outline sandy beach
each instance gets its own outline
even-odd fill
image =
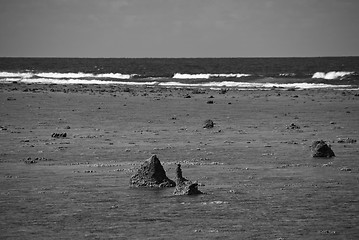
[[[359,139],[359,92],[324,89],[295,91],[276,89],[265,91],[226,91],[183,89],[156,87],[77,85],[32,85],[11,83],[0,85],[0,191],[0,239],[55,239],[62,238],[85,239],[206,239],[210,238],[243,239],[359,239],[359,167],[357,142],[339,142],[343,139]],[[129,188],[129,178],[137,167],[153,154],[157,154],[170,178],[174,179],[176,163],[181,163],[184,176],[199,182],[204,195],[197,197],[172,196],[173,189],[149,190]],[[310,146],[313,141],[323,139],[331,146],[337,157],[320,159],[311,157]],[[212,119],[215,125],[210,129],[202,128],[206,119]],[[67,135],[54,137],[54,133]]]

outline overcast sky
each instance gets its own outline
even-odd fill
[[[0,56],[38,56],[61,57],[269,57],[280,56],[284,57],[321,56],[359,56],[359,0],[0,0]]]

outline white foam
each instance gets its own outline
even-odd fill
[[[208,79],[210,75],[211,74],[187,74],[175,73],[173,77],[175,79]]]
[[[294,73],[280,73],[279,76],[284,77],[293,77],[297,75]]]
[[[97,74],[96,77],[105,78],[123,79],[130,79],[133,75],[126,74],[116,73],[106,73],[104,74]]]
[[[344,77],[345,76],[353,74],[355,72],[346,72],[342,71],[334,72],[336,71],[332,71],[327,73],[321,72],[317,72],[313,74],[312,78],[319,78],[324,79],[331,80]]]
[[[0,78],[19,78],[17,77],[24,78],[30,78],[34,75],[32,73],[28,73],[24,72],[26,73],[14,72],[0,72]]]
[[[210,73],[202,74],[189,74],[175,73],[173,77],[175,79],[200,79],[219,78],[238,78],[243,77],[250,76],[250,74],[232,74],[234,73],[226,74],[208,74]]]
[[[285,84],[271,83],[259,83],[239,82],[227,81],[223,81],[221,82],[198,83],[193,83],[189,84],[177,82],[163,82],[158,84],[158,85],[163,86],[167,86],[167,87],[171,86],[182,87],[211,87],[213,88],[218,87],[241,88],[277,88],[290,88],[307,89],[324,88],[351,87],[351,85],[334,85],[318,83],[319,84],[311,83],[289,83]]]
[[[37,76],[43,78],[54,78],[58,79],[69,78],[75,79],[73,78],[85,78],[94,77],[94,75],[93,74],[83,73],[82,72],[76,73],[67,73],[49,72],[43,72],[45,73],[40,73],[34,74]]]
[[[94,79],[90,80],[80,79],[63,79],[43,78],[31,78],[29,79],[18,79],[15,81],[19,81],[25,83],[29,83],[50,84],[58,84],[62,85],[67,84],[87,84],[91,85],[95,84],[100,85],[115,85],[113,84],[120,85],[155,85],[159,83],[155,81],[151,82],[132,82],[112,81],[107,81]],[[14,80],[8,79],[2,79],[2,81],[13,81],[14,83]]]

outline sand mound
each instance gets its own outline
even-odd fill
[[[176,186],[174,181],[169,179],[166,175],[166,173],[157,156],[153,155],[143,163],[137,171],[137,173],[131,177],[130,181],[130,185],[132,186],[141,187],[172,187]]]

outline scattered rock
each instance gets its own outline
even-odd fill
[[[208,103],[206,104],[214,104],[214,101],[210,100],[206,102]]]
[[[15,101],[17,99],[13,97],[8,97],[7,100],[10,101]]]
[[[221,90],[220,88],[219,94],[226,94],[228,90],[224,88],[222,88]]]
[[[313,157],[324,157],[328,158],[336,156],[335,155],[331,148],[322,140],[318,140],[320,141],[314,141],[311,146],[312,154]]]
[[[67,133],[53,133],[51,136],[51,137],[56,138],[66,138],[67,137]]]
[[[350,172],[351,170],[351,169],[347,167],[344,167],[339,170],[341,171],[346,171]]]
[[[196,88],[197,89],[193,89],[192,94],[203,94],[206,92],[204,90]]]
[[[338,138],[337,142],[340,143],[355,143],[358,141],[356,139],[348,138],[343,138],[345,139],[339,138]]]
[[[137,173],[131,177],[130,181],[130,185],[132,186],[139,187],[173,187],[175,186],[175,182],[167,177],[165,171],[158,158],[156,155],[153,155],[143,163],[137,171]]]
[[[297,125],[293,123],[289,124],[291,125],[286,126],[287,129],[294,129],[292,130],[296,129],[300,129],[301,128]]]
[[[36,160],[31,158],[32,157],[29,157],[23,161],[27,164],[34,164],[38,162]]]
[[[40,161],[49,161],[49,159],[42,157],[37,157],[33,159],[31,157],[27,157],[29,158],[24,159],[24,162],[27,164],[34,164],[39,162]]]
[[[177,165],[176,174],[176,187],[173,194],[176,195],[195,195],[202,194],[202,192],[198,190],[198,184],[197,182],[193,182],[184,178],[182,175],[181,165],[179,164]]]
[[[205,121],[204,124],[203,128],[205,128],[209,129],[214,127],[214,122],[211,120],[209,119]]]

